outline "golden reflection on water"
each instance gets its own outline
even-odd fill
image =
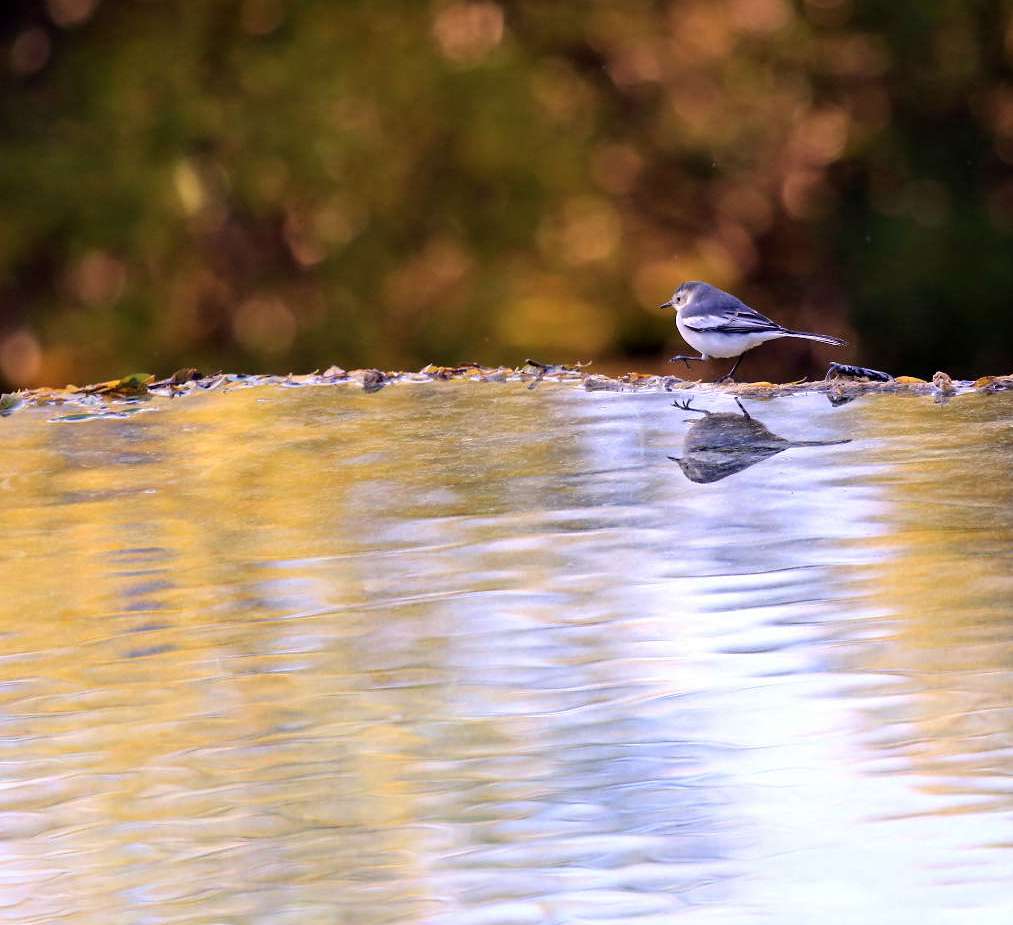
[[[6,418],[0,503],[7,532],[0,603],[0,852],[0,921],[457,923],[735,921],[809,922],[814,911],[849,921],[903,921],[920,908],[998,922],[1009,909],[1002,870],[1009,871],[1013,713],[1010,697],[1013,499],[1008,473],[1013,405],[1005,396],[965,396],[943,406],[887,396],[833,409],[813,397],[750,405],[750,412],[786,439],[852,443],[791,449],[713,484],[689,483],[672,462],[689,426],[665,395],[590,395],[568,387],[452,384],[390,387],[373,396],[337,388],[250,388],[174,401],[124,419],[58,422],[51,408]],[[954,829],[948,818],[974,811],[972,826]]]
[[[876,732],[887,752],[904,760],[889,770],[919,776],[920,787],[950,796],[949,812],[1013,811],[1013,792],[1003,777],[1011,769],[1010,752],[1013,747],[1013,486],[1008,464],[1013,455],[1013,423],[1008,399],[999,406],[978,400],[951,403],[927,415],[917,402],[870,404],[869,430],[892,451],[893,469],[882,476],[889,488],[889,534],[881,538],[884,560],[869,576],[869,594],[892,613],[892,647],[870,651],[867,665],[896,674],[915,695],[873,716]]]

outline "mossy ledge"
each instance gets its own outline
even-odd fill
[[[541,363],[530,359],[518,367],[489,367],[473,364],[454,366],[428,365],[416,372],[363,369],[346,370],[337,366],[307,374],[261,375],[221,372],[206,376],[195,369],[180,370],[161,380],[150,374],[137,374],[82,387],[44,388],[20,391],[0,396],[0,414],[7,415],[24,408],[67,405],[91,408],[112,403],[131,402],[154,398],[180,398],[209,391],[272,385],[285,387],[334,386],[356,387],[373,394],[390,385],[438,381],[481,382],[518,382],[532,389],[547,383],[574,384],[590,391],[641,392],[645,391],[711,393],[762,399],[802,393],[825,393],[833,403],[842,403],[868,393],[902,393],[929,396],[939,401],[965,394],[1013,391],[1013,374],[981,377],[975,380],[956,380],[939,371],[929,380],[903,375],[880,381],[862,377],[833,376],[817,381],[712,383],[670,375],[656,375],[633,372],[614,377],[588,372],[586,364],[567,365]]]

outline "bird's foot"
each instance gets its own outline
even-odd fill
[[[707,410],[694,408],[691,404],[692,400],[692,395],[691,397],[681,402],[678,400],[673,401],[673,406],[679,409],[687,412],[700,413],[706,415],[710,415],[711,412]]]
[[[716,381],[716,383],[734,383],[735,381],[734,376],[745,354],[744,353],[739,355],[732,367],[725,375]]]

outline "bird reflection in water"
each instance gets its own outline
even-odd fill
[[[687,478],[695,483],[707,483],[719,481],[763,461],[788,449],[804,447],[828,446],[849,443],[850,439],[823,441],[791,441],[774,434],[746,411],[740,401],[735,398],[741,414],[712,412],[691,407],[690,402],[674,402],[676,408],[704,415],[699,419],[694,419],[687,433],[682,457],[668,457],[678,463]]]

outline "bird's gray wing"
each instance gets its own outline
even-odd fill
[[[744,334],[772,332],[785,330],[782,326],[750,307],[744,305],[733,314],[722,328],[724,333],[733,333]]]
[[[746,334],[773,332],[785,330],[782,326],[741,302],[730,296],[716,304],[690,306],[686,311],[683,322],[691,330],[701,333]]]

